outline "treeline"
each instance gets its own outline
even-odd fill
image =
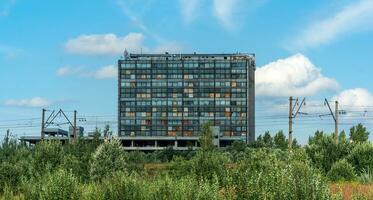
[[[29,147],[19,142],[9,134],[4,139],[0,149],[0,197],[6,199],[132,199],[268,199],[342,199],[341,195],[332,195],[329,190],[328,183],[338,181],[355,181],[363,183],[373,183],[373,177],[371,171],[373,167],[373,144],[368,141],[369,132],[360,124],[351,128],[349,136],[344,133],[340,134],[339,143],[331,135],[318,131],[309,140],[308,144],[303,147],[297,145],[291,152],[287,148],[287,141],[285,136],[281,131],[272,137],[268,132],[258,138],[256,142],[247,146],[244,142],[236,142],[226,150],[220,150],[213,147],[211,126],[205,124],[202,129],[200,141],[201,146],[200,150],[176,151],[171,148],[151,153],[137,152],[139,151],[127,152],[122,150],[119,142],[115,139],[100,141],[97,136],[94,140],[79,140],[74,144],[63,145],[57,141],[42,141],[33,147]],[[368,199],[373,196],[360,197]],[[162,164],[166,167],[155,167]]]

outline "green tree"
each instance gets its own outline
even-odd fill
[[[366,128],[360,123],[356,126],[351,127],[350,132],[350,140],[356,143],[357,142],[364,142],[368,140],[369,136],[370,133],[366,131]]]
[[[271,148],[273,147],[273,140],[271,136],[269,131],[266,131],[263,137],[263,139],[264,147]]]
[[[338,137],[339,137],[339,142],[346,143],[347,141],[347,136],[344,130],[342,131],[341,131]]]
[[[110,138],[111,137],[113,132],[110,127],[109,125],[105,125],[105,127],[103,131],[104,137],[106,138]]]
[[[106,141],[98,147],[96,151],[93,155],[90,171],[91,178],[94,180],[100,180],[105,177],[112,174],[113,173],[118,171],[122,171],[126,169],[126,162],[123,151],[121,148],[121,145],[119,141],[114,139],[115,140]]]
[[[36,144],[33,154],[33,163],[34,169],[37,169],[36,173],[42,174],[48,171],[51,171],[55,169],[61,164],[63,157],[64,154],[62,145],[59,141],[45,140]]]
[[[277,131],[276,136],[275,134],[273,141],[274,139],[274,147],[279,149],[286,150],[288,147],[288,143],[286,137],[283,132],[282,130],[278,132]]]
[[[364,142],[366,143],[359,143],[354,147],[349,155],[348,154],[347,160],[353,165],[355,169],[357,174],[362,173],[360,172],[366,171],[373,170],[373,144],[368,142]]]
[[[213,141],[213,133],[212,126],[211,122],[207,122],[202,125],[202,129],[200,135],[199,141],[201,146],[201,149],[205,151],[208,150],[212,150],[214,148]]]
[[[310,137],[308,146],[306,145],[305,149],[308,155],[312,161],[315,167],[319,168],[321,170],[326,174],[330,169],[333,163],[337,161],[346,157],[349,153],[351,149],[350,145],[346,143],[336,143],[332,135],[326,135],[321,132],[317,131],[313,137]]]

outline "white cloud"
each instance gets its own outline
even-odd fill
[[[43,98],[39,97],[33,97],[35,98],[27,99],[17,100],[13,99],[7,100],[5,103],[5,105],[10,106],[29,107],[45,107],[51,105],[51,102]]]
[[[76,75],[80,74],[85,70],[81,67],[76,67],[72,68],[74,67],[64,66],[66,67],[62,67],[57,70],[56,73],[57,76],[65,76]]]
[[[118,69],[112,65],[107,65],[109,66],[105,66],[99,69],[94,73],[94,77],[98,79],[104,79],[113,78],[117,78],[118,74]]]
[[[113,65],[107,65],[109,66],[104,66],[94,70],[90,70],[86,68],[82,67],[62,67],[58,69],[57,68],[56,75],[59,76],[75,76],[87,78],[104,79],[117,78],[118,68]]]
[[[190,23],[191,22],[195,19],[198,14],[197,11],[196,11],[200,3],[201,3],[200,0],[180,0],[181,11],[183,16],[183,18],[186,23]]]
[[[351,89],[345,90],[340,93],[332,98],[333,101],[337,101],[343,106],[351,106],[360,107],[369,106],[373,106],[373,94],[367,90],[362,88],[354,88],[356,89]]]
[[[144,37],[143,33],[130,33],[125,36],[118,36],[109,32],[108,34],[99,34],[85,35],[81,35],[76,38],[71,39],[66,42],[65,46],[65,50],[70,53],[76,54],[87,55],[117,55],[123,53],[126,48],[129,53],[164,53],[165,51],[170,52],[176,53],[181,51],[182,47],[180,44],[167,42],[161,43],[153,48],[146,47],[143,43]]]
[[[339,86],[336,80],[326,77],[322,75],[320,69],[315,66],[308,58],[301,54],[297,54],[287,58],[277,60],[257,69],[256,74],[256,93],[260,96],[282,97],[293,96],[309,96],[323,91],[336,90]]]
[[[65,44],[65,48],[67,52],[76,54],[91,55],[114,55],[122,53],[126,49],[129,51],[139,51],[142,47],[142,43],[144,38],[143,34],[139,33],[129,33],[128,35],[121,37],[114,34],[108,33],[110,34],[103,34],[81,35],[76,38],[71,39]]]
[[[229,28],[230,27],[232,26],[232,18],[236,8],[240,5],[238,1],[239,0],[213,0],[213,12],[215,16],[224,26]]]
[[[327,18],[319,21],[315,21],[309,25],[304,28],[302,26],[303,31],[290,43],[290,49],[303,49],[311,47],[317,47],[324,44],[328,43],[338,37],[345,33],[350,32],[363,30],[367,28],[372,28],[373,22],[373,0],[360,0],[358,1],[354,1],[354,3],[347,6],[337,12],[332,14]]]

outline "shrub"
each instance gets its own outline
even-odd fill
[[[89,183],[91,184],[82,185],[80,189],[81,191],[81,200],[105,200],[101,185],[99,185],[95,183]]]
[[[110,140],[112,141],[107,141],[99,146],[93,156],[91,164],[90,173],[92,179],[95,180],[100,180],[104,177],[110,175],[115,172],[118,171],[124,171],[126,167],[126,164],[123,151],[120,144],[118,140]]]
[[[195,177],[199,180],[204,180],[211,181],[216,175],[219,179],[219,182],[222,183],[224,178],[227,176],[227,166],[229,159],[227,155],[217,151],[198,151],[196,155],[192,159],[188,161],[180,157],[176,157],[172,163],[171,169],[171,173],[177,177],[181,177],[183,176],[190,175]]]
[[[330,197],[328,186],[319,172],[311,167],[305,162],[297,160],[292,161],[291,159],[285,161],[278,159],[277,155],[282,155],[272,151],[263,149],[260,150],[248,152],[249,154],[245,159],[238,163],[234,178],[238,199],[329,199]]]
[[[353,169],[352,165],[345,160],[346,159],[342,159],[342,160],[335,162],[332,166],[330,171],[328,172],[327,177],[332,181],[350,181],[354,179],[355,177],[354,169]]]
[[[214,151],[199,151],[195,157],[191,160],[192,166],[192,174],[196,175],[199,178],[207,180],[213,180],[214,176],[215,176],[219,177],[221,182],[221,178],[223,178],[227,175],[227,171],[226,168],[229,160],[227,156],[221,153]]]
[[[146,185],[138,178],[134,175],[129,175],[125,173],[121,172],[118,172],[104,179],[101,185],[102,190],[104,199],[113,199],[134,200],[138,200],[147,199],[146,196],[148,192],[147,190],[146,192]]]
[[[358,178],[359,182],[363,183],[364,184],[372,184],[373,182],[373,174],[369,169],[367,170],[363,170],[360,174]]]
[[[305,149],[309,158],[312,160],[313,166],[321,170],[325,174],[330,170],[333,163],[339,160],[345,158],[349,154],[351,146],[347,143],[341,143],[343,142],[336,143],[334,138],[330,135],[325,135],[319,132],[316,132],[315,136],[310,138],[309,145],[306,146]]]
[[[18,188],[19,183],[20,184],[23,171],[17,166],[19,165],[14,165],[8,162],[1,162],[0,165],[0,193],[4,192],[3,190],[9,186],[11,188]]]
[[[25,192],[25,199],[36,200],[40,199],[47,200],[71,200],[78,199],[80,195],[78,186],[80,186],[76,178],[70,172],[60,169],[50,174],[46,174],[35,183],[34,181],[30,181],[24,186],[26,187]]]
[[[36,144],[33,154],[33,163],[34,169],[37,169],[36,173],[41,174],[45,173],[49,171],[58,167],[61,163],[63,156],[63,149],[61,143],[58,141],[49,141],[45,140]]]
[[[371,143],[365,142],[367,143],[362,143],[356,144],[356,145],[352,150],[352,151],[347,158],[348,162],[352,164],[356,171],[356,173],[359,173],[363,171],[364,170],[366,171],[370,169],[373,169],[373,144]]]

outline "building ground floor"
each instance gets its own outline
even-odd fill
[[[176,150],[181,150],[196,149],[200,147],[199,141],[199,137],[148,137],[144,136],[144,137],[139,136],[135,137],[129,137],[119,137],[118,138],[122,145],[124,150],[134,150],[149,151],[160,150],[171,147]],[[214,138],[213,141],[214,145],[221,148],[224,148],[231,145],[235,141],[244,141],[246,137],[234,136],[224,137]],[[25,136],[20,138],[20,140],[25,142],[30,145],[33,145],[41,141],[41,136]],[[67,143],[71,140],[67,137],[47,137],[46,140],[57,140],[63,143]],[[94,138],[92,137],[86,137],[86,136],[79,139],[87,139],[89,140]],[[102,136],[100,139],[104,139]]]

